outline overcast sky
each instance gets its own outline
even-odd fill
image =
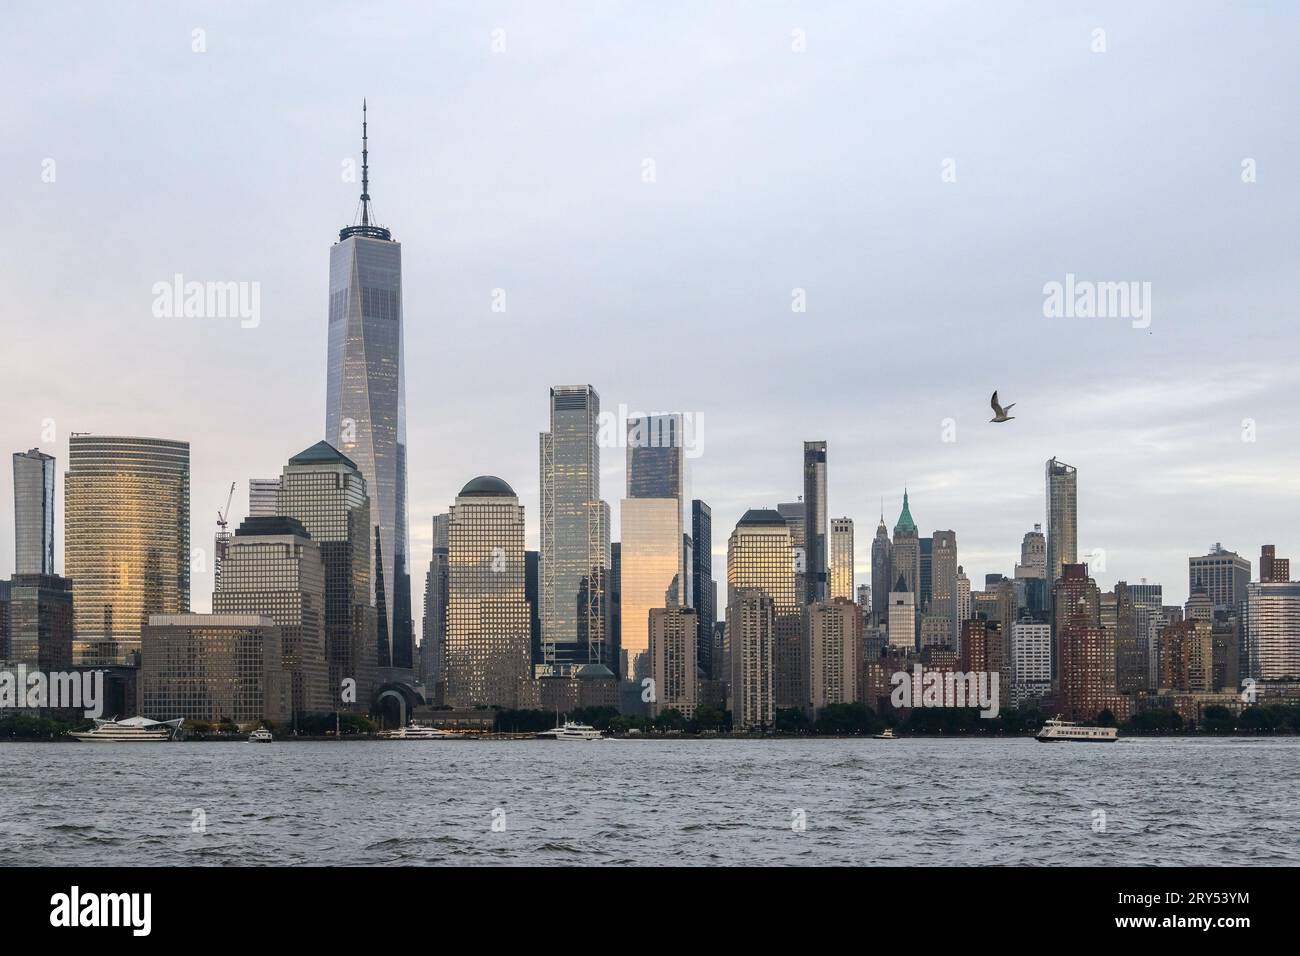
[[[961,561],[978,588],[986,572],[1011,572],[1023,533],[1044,518],[1044,461],[1055,455],[1079,468],[1079,550],[1105,550],[1104,588],[1119,579],[1162,582],[1168,604],[1186,599],[1186,559],[1218,541],[1257,562],[1262,542],[1300,559],[1300,385],[1297,380],[1300,225],[1300,13],[1289,3],[946,4],[617,2],[347,4],[29,3],[9,5],[0,45],[6,124],[0,147],[7,224],[0,236],[3,333],[3,451],[41,447],[59,458],[59,527],[69,431],[136,434],[191,442],[193,545],[208,548],[230,481],[238,482],[233,518],[245,514],[248,476],[275,476],[288,457],[323,437],[328,248],[356,211],[361,97],[369,98],[373,205],[403,247],[411,532],[417,617],[431,542],[430,520],[471,476],[493,473],[512,483],[527,510],[529,548],[538,546],[538,444],[551,384],[593,383],[607,410],[686,411],[704,419],[702,454],[692,461],[694,493],[713,505],[715,570],[724,581],[726,538],[743,510],[798,498],[803,439],[829,441],[829,512],[856,519],[858,583],[866,582],[881,499],[892,530],[906,485],[920,530],[955,529]],[[1072,273],[1081,280],[1151,282],[1150,328],[1123,318],[1045,318],[1043,286]],[[155,317],[152,286],[180,272],[187,280],[259,283],[260,319]],[[601,490],[616,515],[624,487],[622,451],[605,452]],[[12,507],[0,508],[0,573],[13,570]],[[989,394],[997,387],[1017,419],[990,425]],[[210,607],[211,575],[194,576],[193,607]],[[794,289],[806,290],[806,313],[792,311]],[[506,312],[492,311],[494,289],[505,290]]]

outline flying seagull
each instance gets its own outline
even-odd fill
[[[1001,423],[1014,419],[1016,417],[1007,415],[1007,412],[1014,407],[1015,403],[1008,404],[1005,408],[999,404],[997,390],[992,395],[991,402],[991,406],[995,414],[994,418],[990,419],[990,422]]]

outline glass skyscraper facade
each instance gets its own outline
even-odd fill
[[[1062,575],[1064,565],[1077,563],[1077,469],[1053,458],[1046,465],[1047,532],[1046,545],[1047,549],[1046,566],[1048,594],[1051,594],[1055,583]]]
[[[608,505],[600,499],[599,427],[600,401],[594,389],[590,385],[553,387],[550,391],[550,430],[539,437],[541,503],[539,609],[542,633],[542,673],[567,674],[589,662],[613,666],[608,647],[609,612],[607,595],[610,554],[610,517]]]
[[[832,520],[830,540],[830,599],[841,598],[853,600],[854,596],[854,524],[852,518],[843,517]]]
[[[680,413],[628,419],[627,426],[627,496],[621,504],[621,670],[625,678],[638,680],[650,675],[649,644],[649,610],[674,605],[688,605],[692,598],[689,576],[689,517],[686,513],[685,437]]]
[[[711,507],[701,499],[692,499],[691,525],[693,598],[692,605],[697,613],[697,630],[696,645],[699,668],[703,676],[712,678],[715,664],[712,658],[712,632],[717,617],[715,587],[712,571],[712,556]]]
[[[803,446],[803,466],[805,519],[804,528],[806,550],[805,603],[827,600],[829,583],[828,578],[827,463],[827,443],[823,441],[806,441]]]
[[[75,625],[74,658],[77,664],[109,665],[130,663],[140,646],[140,632],[152,614],[181,614],[190,610],[190,465],[189,443],[159,439],[72,434],[69,444],[69,467],[65,475],[65,573],[75,584]]]
[[[54,509],[55,459],[34,448],[24,453],[13,453],[16,574],[54,575]]]
[[[750,509],[743,515],[729,538],[727,562],[728,607],[736,602],[741,592],[759,590],[771,600],[774,617],[774,629],[771,648],[772,670],[772,691],[777,708],[804,707],[807,703],[807,657],[803,640],[801,596],[796,593],[792,541],[788,525],[777,511],[770,509]]]
[[[401,244],[392,240],[390,230],[372,223],[368,187],[368,157],[363,126],[363,186],[359,224],[344,228],[330,252],[327,389],[325,439],[355,462],[365,479],[371,506],[371,585],[379,623],[379,666],[412,670],[414,638],[410,594],[401,258]]]

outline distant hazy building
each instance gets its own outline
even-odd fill
[[[1233,552],[1225,550],[1220,543],[1216,543],[1207,555],[1189,557],[1188,594],[1203,588],[1213,608],[1224,608],[1235,611],[1241,609],[1246,599],[1246,588],[1251,578],[1251,566],[1250,561]]]
[[[696,644],[700,674],[706,677],[713,677],[712,644],[712,634],[717,615],[716,602],[716,585],[712,571],[712,548],[711,507],[701,499],[693,499],[692,506],[693,573],[692,578],[694,595],[692,605],[696,612],[698,629]]]
[[[889,533],[882,514],[872,542],[871,557],[871,606],[873,610],[873,622],[877,624],[886,624],[889,593],[894,579],[892,575],[892,544],[889,537]]]
[[[1212,623],[1204,620],[1185,620],[1166,627],[1160,640],[1160,670],[1159,689],[1163,691],[1188,692],[1209,692],[1213,685],[1213,654]]]
[[[958,630],[960,632],[960,623],[970,618],[972,609],[971,587],[969,579],[964,572],[963,566],[959,565],[957,571],[957,608]]]
[[[900,575],[906,586],[905,590],[913,595],[918,612],[920,608],[919,599],[920,573],[920,547],[917,527],[911,514],[908,494],[905,490],[902,509],[894,530],[892,549],[893,574],[896,580]]]
[[[858,675],[863,638],[861,614],[857,604],[845,598],[836,598],[827,602],[818,602],[808,605],[805,611],[809,638],[809,672],[810,680],[809,699],[814,716],[821,709],[834,704],[848,704],[858,702]]]
[[[655,693],[650,710],[651,716],[657,716],[667,710],[676,710],[688,717],[693,716],[699,699],[697,652],[698,620],[694,610],[677,606],[651,609],[649,615],[650,654]]]
[[[900,573],[894,588],[889,594],[887,628],[889,647],[901,650],[913,650],[916,646],[916,611],[914,594],[908,590],[905,575]]]
[[[331,712],[339,707],[337,695],[330,692],[326,642],[326,568],[321,549],[297,518],[277,516],[245,519],[229,544],[219,589],[211,596],[214,615],[257,615],[269,618],[280,628],[282,665],[289,684],[289,701],[293,715]]]
[[[529,610],[525,594],[524,511],[511,487],[498,477],[480,476],[463,486],[450,513],[448,536],[448,602],[446,644],[444,654],[445,702],[455,708],[483,706],[517,707],[521,683],[530,678]]]
[[[1120,581],[1115,586],[1114,618],[1116,657],[1116,688],[1119,693],[1135,693],[1148,689],[1148,677],[1149,673],[1147,619],[1145,614],[1140,613],[1134,598],[1133,589],[1126,582]]]
[[[749,509],[740,519],[728,541],[728,605],[732,604],[735,593],[759,589],[771,599],[775,630],[772,646],[772,684],[775,706],[779,708],[805,707],[807,687],[806,672],[807,660],[802,631],[801,605],[796,594],[790,533],[787,524],[777,511],[769,509]]]
[[[248,517],[271,517],[277,514],[277,498],[281,485],[281,480],[278,476],[274,478],[248,478]]]
[[[958,601],[958,570],[956,533],[951,530],[933,532],[931,542],[931,585],[929,615],[934,618],[946,619],[948,623],[946,645],[956,648],[960,625]]]
[[[1022,541],[1020,562],[1016,565],[1014,574],[1017,579],[1030,578],[1046,579],[1047,573],[1047,549],[1045,536],[1042,532],[1040,524],[1035,524],[1033,530],[1025,533]]]
[[[852,601],[854,597],[854,524],[852,518],[842,517],[831,520],[830,529],[830,599],[843,598]]]
[[[807,554],[804,603],[826,600],[829,586],[828,573],[827,449],[826,441],[805,441],[803,445],[803,465],[806,550]]]
[[[140,630],[152,614],[186,613],[190,606],[190,460],[187,442],[120,436],[72,434],[69,443],[69,467],[65,475],[65,575],[74,582],[76,596],[74,654],[76,664],[99,665],[129,664],[140,647]]]
[[[1146,646],[1145,656],[1148,668],[1145,689],[1154,689],[1158,682],[1158,635],[1162,624],[1162,584],[1148,584],[1144,579],[1141,583],[1128,586],[1137,619],[1137,628],[1140,639],[1144,639]]]
[[[433,539],[432,557],[426,576],[424,612],[422,626],[421,659],[422,681],[437,704],[442,702],[444,682],[443,670],[447,623],[448,593],[449,514],[433,515],[432,523]]]
[[[1045,465],[1046,487],[1047,525],[1045,566],[1050,589],[1062,575],[1064,566],[1077,563],[1077,469],[1054,458]]]
[[[685,438],[683,418],[679,413],[629,419],[627,423],[627,496],[621,504],[621,649],[624,660],[621,670],[623,677],[638,680],[649,675],[649,610],[675,603],[688,604],[691,593],[685,547],[689,517],[685,511]]]
[[[732,713],[733,729],[742,732],[770,728],[774,723],[776,710],[773,686],[773,646],[776,628],[776,615],[772,598],[761,589],[738,588],[729,590],[725,635],[726,647],[725,656],[729,663],[729,708]]]
[[[539,436],[540,482],[540,611],[543,663],[546,674],[567,674],[588,663],[609,663],[607,596],[610,536],[610,507],[600,498],[599,397],[592,385],[551,387],[549,397],[550,429]]]
[[[802,499],[795,502],[778,503],[776,510],[785,521],[790,530],[792,549],[794,553],[795,579],[796,593],[800,602],[804,601],[807,593],[807,562],[806,511]]]
[[[26,452],[13,454],[14,509],[15,525],[15,573],[21,575],[54,575],[54,535],[55,459],[34,448]]]
[[[376,609],[370,605],[372,558],[370,504],[364,477],[355,463],[326,441],[320,441],[289,459],[279,480],[274,515],[297,519],[320,551],[325,571],[325,643],[328,668],[327,684],[333,709],[367,710],[378,677],[379,637]],[[343,680],[356,681],[355,702],[342,700]]]
[[[288,683],[281,651],[281,630],[269,616],[254,614],[185,614],[181,615],[155,615],[143,629],[140,680],[141,714],[155,720],[217,721],[228,718],[241,726],[261,721],[284,721],[290,719]]]
[[[1243,651],[1245,675],[1258,680],[1300,680],[1300,583],[1278,582],[1256,582],[1247,585],[1245,605],[1246,639]]]

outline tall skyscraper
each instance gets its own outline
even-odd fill
[[[599,395],[590,385],[550,388],[550,430],[539,435],[541,507],[540,591],[543,673],[566,676],[587,663],[609,664],[607,582],[610,559],[610,518],[608,505],[600,499]]]
[[[872,564],[871,579],[873,619],[877,624],[886,624],[890,592],[893,584],[892,569],[892,545],[882,513],[872,544],[871,560]]]
[[[795,591],[795,577],[789,528],[779,513],[771,509],[749,509],[740,519],[728,541],[728,606],[739,591],[759,590],[771,599],[774,631],[772,649],[772,684],[775,706],[779,708],[804,708],[807,704],[807,658],[802,626],[801,603]]]
[[[55,459],[34,448],[24,453],[13,453],[13,461],[16,574],[54,575],[54,535]]]
[[[900,573],[897,582],[888,597],[887,626],[888,645],[892,648],[911,651],[917,648],[915,595],[908,589],[905,576]]]
[[[826,441],[805,441],[803,447],[803,467],[805,519],[805,533],[807,556],[804,603],[827,600],[829,587],[828,570],[827,448]]]
[[[905,591],[910,595],[914,614],[921,611],[920,594],[921,575],[920,560],[921,555],[918,528],[910,512],[909,496],[905,489],[902,509],[894,530],[892,549],[893,575],[904,582],[905,588],[894,588],[898,592]],[[889,642],[893,646],[898,646],[895,635],[891,633]],[[915,634],[911,644],[915,645]],[[890,604],[894,603],[891,597]]]
[[[447,628],[444,656],[445,702],[454,707],[499,706],[507,709],[517,707],[521,683],[531,677],[529,611],[525,588],[524,510],[512,488],[498,477],[480,476],[463,486],[450,512],[448,534],[448,595]]]
[[[1245,604],[1246,640],[1242,655],[1242,669],[1246,676],[1265,681],[1281,680],[1300,681],[1300,583],[1280,582],[1257,582],[1248,584]]]
[[[68,578],[47,574],[16,574],[6,583],[8,592],[6,632],[3,660],[47,673],[69,671],[73,665],[74,619],[73,583]],[[27,691],[21,685],[18,690],[20,696]]]
[[[858,675],[863,638],[861,611],[855,603],[845,598],[836,598],[827,602],[818,602],[807,606],[805,610],[809,640],[809,702],[814,713],[830,705],[855,703],[858,699]]]
[[[773,644],[775,640],[776,616],[772,599],[765,591],[755,588],[729,588],[724,643],[724,656],[728,663],[729,677],[729,708],[732,713],[733,729],[737,731],[761,730],[771,727],[775,721]]]
[[[187,613],[190,608],[190,465],[188,443],[158,439],[73,433],[69,443],[69,467],[65,475],[65,574],[75,585],[75,623],[74,660],[79,665],[129,664],[140,647],[140,632],[152,614]]]
[[[1077,563],[1077,469],[1054,458],[1048,461],[1045,468],[1046,480],[1047,527],[1046,546],[1046,567],[1049,591],[1062,574],[1064,565]]]
[[[1051,690],[1051,626],[1045,621],[1023,619],[1017,621],[1011,629],[1012,704],[1016,706],[1031,700],[1047,696]]]
[[[960,625],[958,613],[957,545],[955,531],[934,531],[931,540],[931,593],[929,609],[929,617],[947,621],[947,645],[956,650]]]
[[[958,564],[957,573],[957,608],[958,630],[960,634],[960,623],[970,618],[972,610],[972,598],[970,581],[966,575],[962,566]]]
[[[638,680],[650,675],[649,644],[649,610],[689,602],[691,593],[684,543],[689,525],[685,494],[686,475],[683,422],[680,413],[629,419],[627,423],[627,496],[621,504],[621,623],[622,677]]]
[[[1096,627],[1098,632],[1096,652],[1101,655],[1101,594],[1094,580],[1088,575],[1086,565],[1073,563],[1064,566],[1053,590],[1053,628],[1054,638],[1053,675],[1064,691],[1065,674],[1062,669],[1065,665],[1065,653],[1063,647],[1065,625],[1081,613],[1084,623]],[[1111,675],[1114,673],[1112,654]],[[1100,672],[1095,679],[1101,681]]]
[[[1025,533],[1022,541],[1020,561],[1016,566],[1014,574],[1017,579],[1033,578],[1046,579],[1047,553],[1046,539],[1041,530],[1041,525],[1036,523],[1033,530]]]
[[[688,608],[674,606],[649,610],[649,638],[655,693],[651,706],[651,716],[657,716],[666,710],[673,709],[688,717],[693,716],[699,697],[697,650],[698,623],[696,611]]]
[[[1183,692],[1209,692],[1213,685],[1213,656],[1212,623],[1205,620],[1185,620],[1164,628],[1160,643],[1159,688],[1166,691]]]
[[[830,576],[829,599],[844,598],[853,601],[854,595],[854,524],[852,519],[847,516],[831,520],[830,533]]]
[[[1207,555],[1189,557],[1189,595],[1199,590],[1204,590],[1212,607],[1236,611],[1243,607],[1246,597],[1246,589],[1251,577],[1251,565],[1249,560],[1223,548],[1221,544],[1216,542]]]
[[[426,578],[425,599],[421,645],[422,681],[437,704],[442,702],[444,682],[443,672],[447,621],[448,593],[449,514],[433,515],[433,541],[432,556]]]
[[[278,484],[274,515],[297,519],[320,550],[325,572],[325,643],[328,666],[328,685],[333,707],[366,711],[376,684],[379,654],[377,616],[370,602],[371,518],[366,482],[357,465],[326,441],[321,441],[288,460]],[[340,697],[344,679],[356,681],[355,704]]]
[[[313,540],[300,521],[290,517],[275,516],[244,519],[228,546],[219,589],[212,594],[213,614],[265,616],[280,628],[282,664],[289,683],[289,697],[293,715],[326,713],[336,709],[337,694],[331,693],[326,646],[326,569],[320,546]]]
[[[392,240],[391,231],[374,223],[368,186],[368,144],[363,102],[362,190],[357,223],[342,229],[330,252],[327,385],[325,439],[356,463],[366,481],[372,527],[371,588],[378,611],[380,666],[411,671],[414,641],[410,595],[403,334],[401,245]]]
[[[701,675],[707,678],[713,677],[712,644],[713,627],[716,620],[716,585],[712,573],[712,554],[711,507],[701,499],[692,499],[693,582],[694,598],[692,604],[697,614],[698,633],[696,639],[697,656]]]

